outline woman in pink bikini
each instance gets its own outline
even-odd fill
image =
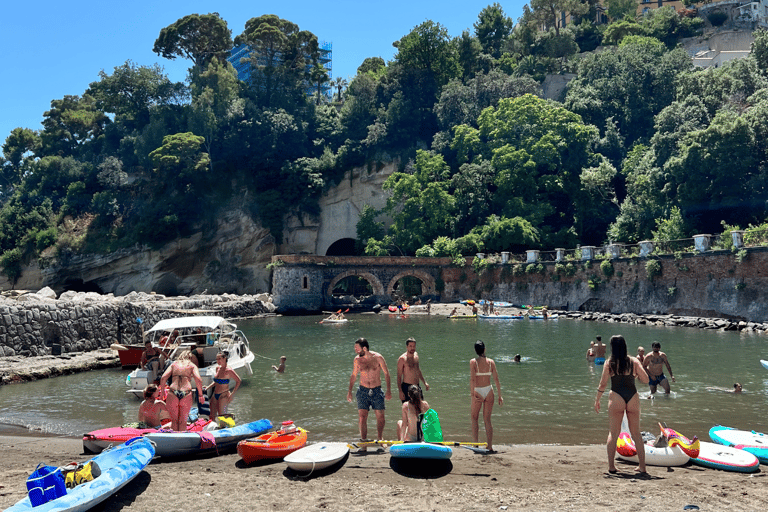
[[[479,340],[475,343],[475,350],[478,357],[470,361],[471,421],[472,433],[474,442],[478,442],[479,430],[478,424],[480,409],[483,408],[483,416],[487,440],[487,448],[490,453],[494,453],[493,446],[493,429],[491,421],[491,416],[494,404],[494,390],[490,380],[492,376],[498,392],[498,404],[502,407],[503,401],[495,362],[491,359],[485,357],[485,344]]]
[[[212,383],[207,389],[213,388],[213,394],[210,400],[210,418],[215,419],[218,415],[227,413],[227,408],[232,399],[234,394],[238,389],[241,383],[241,379],[236,372],[227,366],[229,354],[225,351],[217,353],[216,360],[218,364]],[[234,388],[230,391],[229,386],[230,380],[234,380],[235,384]]]
[[[195,382],[200,403],[204,403],[205,397],[202,388],[202,381],[197,367],[191,360],[191,351],[186,349],[170,367],[163,374],[160,381],[160,389],[164,388],[169,377],[172,381],[169,387],[166,402],[171,417],[172,431],[186,431],[187,419],[193,403],[192,386],[192,378]]]

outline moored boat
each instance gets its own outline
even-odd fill
[[[188,349],[202,348],[203,358],[199,370],[203,386],[211,385],[216,369],[216,356],[220,350],[229,352],[228,367],[232,369],[242,378],[252,375],[251,362],[256,358],[250,350],[248,340],[235,324],[219,316],[199,316],[195,317],[179,317],[160,321],[144,335],[157,346],[165,346],[159,341],[165,336],[170,337],[170,333],[178,331],[179,335],[168,349],[169,355],[168,365],[183,352]],[[138,368],[129,374],[125,381],[128,388],[127,392],[139,398],[143,398],[143,390],[149,382],[151,371]],[[234,379],[229,386],[234,387]]]
[[[57,511],[64,512],[76,512],[88,510],[105,501],[136,477],[144,469],[154,456],[155,452],[154,447],[150,441],[142,437],[136,437],[125,443],[102,452],[88,461],[94,463],[91,467],[93,479],[66,490],[66,494],[44,503],[33,506],[29,495],[6,510],[6,512],[19,512],[24,511],[47,512]]]

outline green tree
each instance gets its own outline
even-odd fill
[[[556,36],[560,36],[561,22],[560,15],[564,12],[576,17],[586,14],[590,8],[589,3],[583,0],[531,0],[529,3],[531,16],[528,21],[537,25],[543,25],[549,28],[554,28]]]
[[[235,45],[245,44],[250,48],[251,52],[247,60],[251,67],[250,86],[258,105],[266,107],[281,107],[295,111],[301,107],[306,86],[311,83],[310,70],[318,63],[319,51],[317,36],[308,31],[299,30],[298,25],[270,14],[250,19],[246,22],[244,32],[235,38]]]
[[[607,8],[607,12],[612,20],[622,20],[626,18],[634,18],[637,8],[637,4],[636,0],[605,0],[605,4]]]
[[[499,3],[495,3],[484,8],[480,13],[477,20],[473,25],[475,31],[475,35],[481,44],[483,52],[490,55],[495,59],[501,57],[503,47],[506,40],[509,36],[514,25],[513,20],[505,15],[504,11]]]
[[[198,14],[187,15],[161,30],[159,35],[154,44],[153,51],[165,58],[173,60],[178,56],[192,60],[194,66],[201,72],[214,57],[222,61],[226,59],[233,45],[231,34],[226,22],[216,12],[202,15]]]
[[[344,89],[348,86],[348,82],[345,78],[336,76],[332,81],[331,87],[337,91],[336,95],[336,101],[343,104],[343,96],[342,96]]]
[[[92,96],[86,94],[82,97],[66,95],[63,99],[51,101],[51,109],[44,113],[43,129],[40,133],[41,143],[39,151],[40,156],[51,155],[65,156],[74,155],[80,155],[86,151],[88,147],[100,141],[106,127],[110,121],[106,114],[96,106],[96,102]]]
[[[434,85],[433,90],[435,94],[443,86],[459,74],[458,63],[455,45],[453,45],[446,28],[440,24],[428,20],[417,26],[408,34],[392,44],[398,50],[394,60],[405,68],[424,72]]]
[[[27,128],[14,128],[2,146],[4,161],[0,158],[0,197],[7,198],[13,191],[16,186],[20,184],[24,175],[27,171],[34,158],[35,153],[39,151],[41,142],[38,133]]]
[[[385,181],[384,189],[392,192],[388,199],[386,209],[393,219],[389,232],[393,239],[395,245],[408,254],[414,254],[416,250],[430,243],[437,237],[451,235],[451,221],[454,211],[454,198],[449,194],[446,180],[449,176],[450,170],[440,155],[434,155],[426,151],[418,150],[416,156],[415,166],[413,174],[398,172],[394,173]]]
[[[585,122],[603,128],[609,118],[613,119],[626,147],[631,147],[638,139],[652,137],[654,116],[675,99],[675,82],[679,72],[691,68],[690,56],[682,49],[668,50],[656,39],[630,35],[624,39],[619,47],[585,57],[581,62],[577,76],[569,85],[564,104],[566,108],[582,116]]]
[[[617,45],[626,37],[632,35],[642,35],[644,31],[642,26],[634,20],[628,19],[623,19],[612,23],[607,26],[603,35],[603,40],[606,44]],[[635,4],[634,0],[630,0]]]
[[[188,190],[188,186],[201,181],[201,176],[206,174],[210,162],[208,154],[201,150],[204,143],[204,138],[188,132],[168,135],[163,138],[163,145],[150,153],[150,157],[154,165],[154,170],[162,181],[173,185],[176,190],[181,191]]]
[[[95,106],[104,112],[116,114],[116,120],[131,128],[141,129],[149,123],[152,109],[163,106],[180,104],[186,101],[188,92],[184,84],[172,82],[164,72],[162,67],[156,64],[149,66],[139,66],[129,60],[122,65],[115,67],[111,76],[103,70],[99,72],[100,81],[90,83],[87,93],[96,100]]]
[[[364,59],[363,63],[358,67],[356,71],[358,75],[367,74],[372,74],[376,77],[380,76],[386,69],[386,63],[383,58],[379,57],[369,57]]]

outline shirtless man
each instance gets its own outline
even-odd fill
[[[400,399],[403,403],[409,400],[408,395],[408,390],[409,386],[414,385],[418,387],[421,393],[420,381],[424,382],[426,390],[429,391],[429,385],[424,378],[419,366],[419,358],[416,349],[416,340],[409,337],[406,341],[406,352],[399,357],[397,364],[397,383]]]
[[[595,356],[594,363],[597,365],[601,365],[605,363],[606,346],[601,340],[601,336],[596,336],[596,341],[591,343],[591,348],[593,351]]]
[[[350,379],[347,401],[352,403],[352,389],[357,379],[358,374],[360,374],[360,384],[356,396],[357,401],[360,436],[362,440],[367,440],[367,420],[369,408],[373,408],[376,416],[378,440],[382,440],[385,423],[385,400],[391,400],[391,378],[385,360],[379,353],[370,351],[368,341],[364,338],[359,338],[355,343],[354,347],[357,355],[354,360],[352,373]],[[386,382],[386,393],[382,393],[381,384],[381,374],[383,370]]]
[[[652,353],[645,356],[642,364],[649,376],[649,385],[651,394],[656,393],[658,384],[665,390],[665,394],[670,394],[670,385],[663,371],[665,365],[670,374],[671,381],[676,382],[675,378],[672,374],[672,371],[666,354],[660,351],[661,346],[659,342],[655,341],[652,344]]]
[[[279,373],[283,373],[285,372],[285,368],[286,356],[281,356],[279,365],[278,366],[272,365],[272,369],[277,372]]]
[[[640,363],[642,363],[645,357],[645,352],[644,347],[640,346],[637,349],[637,355],[636,357]]]

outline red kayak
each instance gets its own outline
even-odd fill
[[[154,433],[158,432],[158,428],[113,427],[89,432],[83,436],[83,447],[85,453],[99,453],[111,445],[118,445],[123,443],[130,439],[149,433]],[[187,426],[187,432],[199,432],[204,430],[212,421],[201,418]],[[170,421],[163,426],[170,429]]]
[[[305,446],[307,439],[307,431],[303,429],[295,427],[292,422],[284,422],[281,430],[260,435],[260,436],[242,441],[238,443],[237,450],[238,454],[247,465],[259,460],[272,459],[281,459],[293,452]]]

